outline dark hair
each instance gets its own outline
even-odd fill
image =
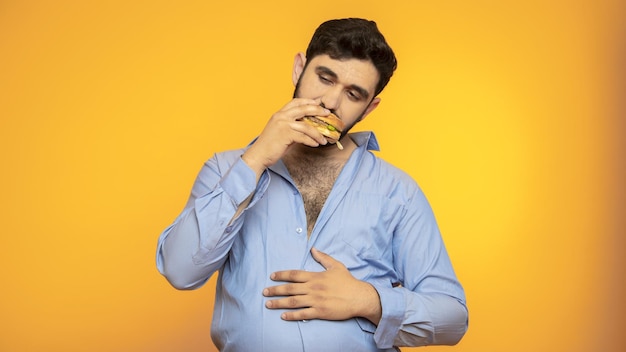
[[[346,18],[326,21],[319,26],[313,35],[306,52],[307,63],[317,55],[327,54],[334,59],[351,59],[370,60],[379,73],[380,78],[376,87],[375,96],[381,92],[390,80],[397,65],[397,61],[392,49],[388,44],[374,21],[356,18]]]

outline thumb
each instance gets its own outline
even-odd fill
[[[320,251],[313,247],[311,250],[311,253],[314,259],[318,262],[327,270],[332,268],[336,265],[337,261],[332,257],[329,255],[325,253]]]

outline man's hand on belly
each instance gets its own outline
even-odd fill
[[[299,270],[291,270],[275,272],[269,277],[274,281],[287,282],[281,285],[265,288],[262,294],[267,297],[282,297],[266,301],[266,307],[270,309],[291,309],[280,316],[285,320],[309,320],[313,319],[336,320],[344,320],[356,317],[363,317],[377,325],[381,317],[382,311],[379,297],[377,292],[371,284],[354,278],[344,265],[330,256],[313,248],[311,252],[314,259],[318,261],[326,270],[322,272],[311,272]]]

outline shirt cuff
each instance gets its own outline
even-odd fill
[[[262,176],[263,181],[261,179],[257,185],[255,173],[240,157],[231,168],[225,173],[220,182],[220,186],[223,190],[230,198],[234,203],[235,208],[244,201],[256,190],[258,186],[265,185],[267,176],[265,171]]]
[[[396,337],[399,332],[404,320],[406,300],[403,290],[387,287],[381,287],[374,285],[379,294],[382,311],[382,315],[378,325],[374,334],[374,339],[377,345],[377,347],[381,349],[392,348]]]

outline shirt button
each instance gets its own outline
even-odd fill
[[[303,230],[301,227],[297,227],[299,228],[296,228],[296,232],[299,234],[301,234]]]

